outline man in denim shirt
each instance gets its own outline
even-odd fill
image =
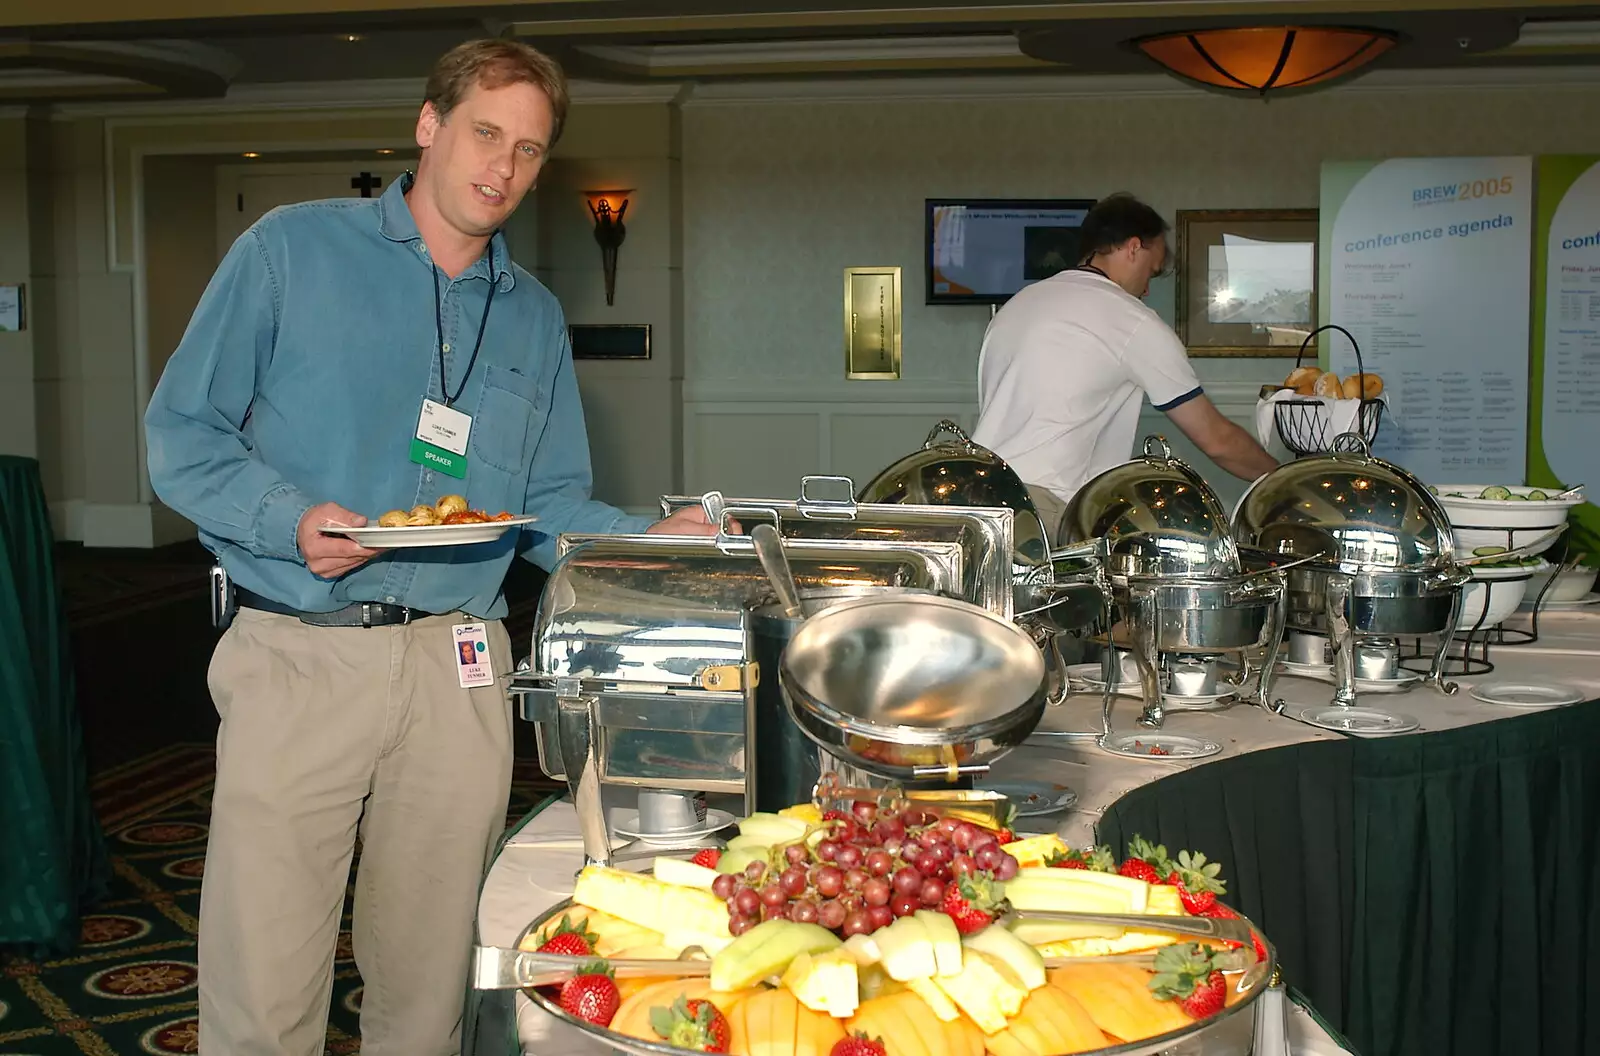
[[[239,589],[240,614],[216,648],[209,679],[222,724],[199,932],[201,1051],[226,1056],[311,1056],[322,1052],[348,868],[358,833],[361,841],[352,952],[362,975],[362,1051],[370,1056],[456,1053],[480,875],[504,820],[511,766],[511,709],[497,684],[466,688],[456,628],[482,622],[494,673],[511,669],[502,583],[516,552],[548,566],[560,532],[712,532],[698,507],[654,524],[593,500],[586,436],[562,312],[552,295],[511,260],[499,231],[536,179],[568,110],[565,79],[554,62],[523,44],[484,40],[455,48],[434,67],[417,126],[418,172],[377,199],[314,202],[272,211],[240,238],[217,270],[154,394],[146,417],[151,482],[164,502],[194,522]],[[366,525],[366,514],[430,503],[456,492],[477,509],[536,515],[538,523],[487,544],[373,551],[320,527]],[[426,427],[429,415],[452,425],[464,476],[443,475],[416,441],[453,442]]]

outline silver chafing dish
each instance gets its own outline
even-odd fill
[[[773,612],[774,593],[749,537],[721,532],[715,537],[652,536],[561,536],[558,561],[545,586],[533,638],[533,654],[509,682],[522,718],[535,722],[539,762],[546,774],[569,783],[589,862],[609,862],[613,856],[601,802],[602,785],[741,794],[749,809],[773,809],[808,797],[817,775],[833,762],[809,746],[789,715],[778,685],[778,658],[798,623]],[[932,594],[958,599],[988,580],[986,574],[967,576],[968,539],[793,539],[783,546],[808,615],[847,601],[885,594]],[[728,506],[726,518],[757,519],[771,512]],[[1004,610],[1011,598],[1005,591],[990,601]]]
[[[1401,467],[1373,456],[1363,438],[1349,433],[1336,439],[1334,453],[1287,462],[1253,483],[1241,499],[1233,518],[1233,538],[1245,551],[1246,564],[1259,567],[1287,557],[1304,562],[1287,570],[1288,600],[1286,622],[1292,633],[1326,639],[1331,646],[1336,705],[1355,704],[1356,656],[1361,653],[1363,666],[1398,654],[1397,636],[1440,636],[1427,679],[1439,692],[1454,693],[1456,686],[1443,680],[1443,668],[1459,613],[1461,586],[1471,577],[1454,556],[1454,541],[1448,516],[1423,483]],[[1300,654],[1307,642],[1295,641],[1293,652]],[[1320,640],[1308,643],[1320,654]]]
[[[1063,514],[1056,538],[1063,543],[1102,539],[1109,552],[1109,574],[1116,616],[1107,636],[1103,670],[1106,698],[1105,736],[1110,734],[1110,701],[1121,674],[1114,647],[1125,641],[1137,668],[1144,703],[1140,724],[1157,728],[1164,722],[1162,668],[1214,666],[1220,656],[1260,647],[1266,654],[1252,697],[1264,706],[1269,699],[1273,666],[1284,630],[1284,577],[1278,569],[1244,570],[1223,509],[1211,488],[1187,464],[1173,456],[1163,437],[1147,437],[1142,456],[1092,478],[1076,493]]]

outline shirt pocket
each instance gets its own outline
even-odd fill
[[[530,461],[527,449],[528,440],[547,411],[544,394],[538,381],[505,368],[490,365],[486,368],[485,379],[472,425],[471,442],[473,460],[508,474],[525,474]]]

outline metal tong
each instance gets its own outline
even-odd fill
[[[597,960],[595,956],[570,956],[496,947],[479,947],[475,950],[470,976],[472,988],[478,990],[497,990],[518,989],[557,984],[573,976],[580,968]],[[653,959],[606,959],[606,964],[617,978],[664,977],[707,977],[711,970],[711,960],[693,958],[691,954],[705,955],[699,946],[689,946],[675,960]]]
[[[1232,942],[1248,948],[1252,941],[1252,929],[1246,921],[1239,919],[1133,914],[1119,914],[1065,911],[1013,911],[999,919],[1007,923],[1014,920],[1028,922],[1100,924],[1145,932],[1166,933],[1222,942]]]

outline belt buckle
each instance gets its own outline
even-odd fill
[[[372,620],[371,603],[367,602],[362,602],[362,627],[369,630],[373,625]]]
[[[413,610],[407,606],[401,606],[401,626],[409,625],[413,619]]]

